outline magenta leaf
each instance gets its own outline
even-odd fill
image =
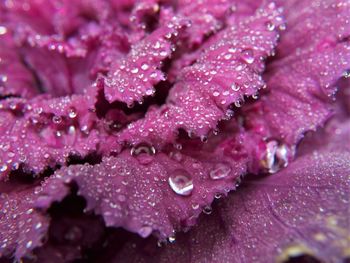
[[[59,201],[66,196],[67,189],[73,180],[78,185],[78,194],[86,199],[87,203],[86,210],[102,215],[107,226],[122,227],[130,231],[138,233],[141,237],[146,237],[153,233],[161,239],[172,236],[174,232],[193,225],[203,209],[210,210],[210,204],[214,198],[227,194],[230,190],[235,189],[240,180],[240,175],[244,173],[244,158],[234,164],[231,158],[224,156],[223,146],[212,149],[215,153],[208,155],[204,151],[185,154],[175,151],[168,154],[160,153],[155,153],[155,149],[145,143],[132,148],[131,152],[125,151],[114,157],[104,158],[101,163],[93,166],[88,164],[71,166],[57,171],[43,185],[43,189],[36,205],[41,208],[48,208],[53,201]]]
[[[38,92],[35,81],[29,70],[22,64],[18,51],[8,33],[6,27],[0,27],[4,29],[4,33],[0,35],[1,46],[0,53],[1,62],[0,65],[0,98],[12,96],[16,97],[20,96],[24,98],[30,98],[36,95]],[[6,66],[11,62],[11,67]]]
[[[95,113],[90,110],[94,108],[93,101],[95,100],[93,91],[91,94],[87,93],[84,97],[80,95],[75,95],[71,97],[63,97],[51,99],[47,96],[37,97],[29,102],[21,99],[9,99],[1,102],[0,121],[2,129],[0,130],[1,152],[1,178],[4,180],[11,170],[16,170],[21,167],[28,172],[40,173],[46,168],[65,164],[70,156],[77,156],[82,158],[91,153],[101,154],[105,152],[110,152],[117,149],[118,145],[114,141],[110,134],[101,121],[98,120]]]
[[[254,96],[258,90],[265,85],[260,75],[264,69],[263,60],[272,53],[278,38],[277,30],[269,30],[266,24],[273,23],[279,25],[282,21],[279,12],[272,8],[268,7],[258,11],[255,16],[240,22],[238,26],[230,27],[223,31],[209,47],[205,49],[193,66],[186,67],[182,70],[176,83],[171,91],[166,104],[160,108],[148,112],[145,118],[129,125],[129,128],[122,132],[119,137],[119,141],[127,141],[135,144],[146,141],[158,147],[174,140],[177,130],[182,128],[191,134],[206,136],[210,129],[215,128],[219,120],[225,117],[228,107],[233,103],[239,105],[244,96]]]
[[[30,255],[31,251],[35,248],[42,245],[44,236],[45,236],[49,225],[49,219],[33,208],[34,201],[36,197],[35,196],[32,189],[26,189],[28,190],[17,191],[13,191],[9,193],[1,193],[0,198],[0,257],[5,256],[10,256],[13,254],[18,259]]]
[[[310,256],[322,262],[340,262],[348,256],[347,251],[349,228],[349,203],[350,187],[349,182],[350,162],[349,145],[343,144],[344,140],[350,141],[346,131],[350,128],[348,123],[337,127],[339,135],[335,136],[333,132],[324,134],[320,138],[328,141],[328,145],[323,144],[319,149],[311,151],[299,157],[289,167],[274,175],[257,180],[246,180],[238,190],[220,203],[211,216],[203,215],[199,224],[188,233],[178,235],[174,244],[168,244],[162,248],[157,248],[157,244],[150,245],[151,241],[133,240],[126,244],[121,251],[114,257],[110,257],[112,262],[123,259],[127,262],[154,262],[153,258],[157,258],[157,262],[168,262],[177,257],[177,262],[221,262],[260,261],[263,254],[265,262],[284,262],[291,258],[297,258],[303,256]],[[310,149],[310,145],[304,145]]]
[[[133,46],[128,54],[125,58],[118,60],[112,64],[107,76],[104,80],[105,85],[104,90],[106,98],[109,102],[118,101],[124,102],[130,106],[135,102],[142,102],[142,97],[153,95],[155,91],[153,86],[160,81],[165,80],[165,76],[161,69],[163,61],[170,56],[175,49],[175,43],[181,31],[186,25],[186,20],[175,16],[173,19],[157,29]]]
[[[307,256],[322,262],[348,261],[349,224],[350,122],[349,84],[350,74],[350,5],[348,0],[287,1],[183,0],[176,1],[144,0],[66,0],[52,1],[0,1],[0,261],[71,262],[76,260],[96,262],[241,262],[281,262],[297,260]],[[224,196],[226,200],[213,202]]]

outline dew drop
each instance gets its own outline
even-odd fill
[[[232,56],[231,54],[227,54],[223,57],[227,60],[229,60],[233,57]]]
[[[26,248],[29,249],[30,249],[33,243],[31,240],[26,243]]]
[[[235,182],[235,187],[238,188],[242,182],[242,176],[241,176],[237,178]],[[231,190],[226,191],[228,192]]]
[[[220,199],[222,197],[220,193],[216,193],[218,194],[215,194],[214,198],[215,196],[215,199]]]
[[[149,68],[149,65],[145,63],[141,65],[141,69],[145,71],[146,70]]]
[[[135,146],[131,148],[130,153],[132,156],[136,157],[141,164],[147,164],[153,161],[153,156],[154,156],[156,152],[155,148],[151,145],[147,143],[140,143]]]
[[[266,26],[267,26],[268,31],[273,31],[275,29],[275,25],[271,22],[267,22]]]
[[[174,192],[179,195],[185,196],[189,196],[191,194],[194,187],[193,182],[190,175],[187,171],[180,169],[173,171],[171,175],[168,179],[168,181],[169,185]]]
[[[201,142],[206,143],[208,142],[208,137],[204,135],[200,137]]]
[[[343,75],[344,78],[350,78],[350,70],[348,70],[344,72]]]
[[[72,119],[76,117],[77,115],[76,109],[72,108],[69,110],[68,116],[70,116],[68,117]]]
[[[147,91],[146,89],[146,95],[148,95],[149,96],[154,94],[156,92],[152,89],[148,89]]]
[[[214,97],[217,97],[221,94],[217,91],[214,91],[213,94]]]
[[[176,240],[175,236],[170,236],[168,239],[169,243],[175,243]]]
[[[285,24],[281,24],[279,27],[279,30],[284,31],[286,30],[286,25]]]
[[[138,68],[133,68],[131,71],[131,73],[135,74],[138,73],[139,69],[138,71]]]
[[[267,170],[268,172],[272,174],[277,172],[278,171],[282,168],[287,166],[288,164],[288,149],[286,145],[278,143],[276,140],[271,140],[266,143],[266,151],[264,157],[260,162],[263,168]]]
[[[197,210],[199,208],[199,204],[192,204],[192,209]]]
[[[242,59],[246,62],[246,63],[251,64],[254,62],[254,55],[252,50],[248,49],[247,50],[243,50],[241,54]]]
[[[257,100],[259,97],[258,93],[256,93],[252,95],[252,98],[255,100]]]
[[[152,228],[149,226],[143,226],[139,229],[138,233],[141,237],[146,238],[152,233]]]
[[[132,146],[131,152],[130,152],[132,156],[137,156],[141,154],[143,154],[154,155],[156,152],[155,148],[152,146],[146,143],[140,143],[133,147]]]
[[[6,164],[2,164],[4,165],[0,166],[0,172],[5,172],[7,170],[8,166]]]
[[[240,89],[240,85],[239,87],[236,83],[232,83],[231,88],[233,91],[239,91]]]
[[[236,48],[232,47],[227,50],[231,53],[234,53],[238,50]]]
[[[52,117],[52,119],[53,123],[58,124],[60,124],[62,122],[62,118],[60,116],[56,116],[56,115]]]
[[[238,100],[239,101],[235,101],[234,104],[237,108],[240,108],[242,106],[240,101]]]
[[[209,173],[211,179],[216,180],[224,178],[228,176],[231,171],[231,169],[229,165],[223,163],[219,163],[215,165],[213,170],[210,171],[210,175]]]
[[[212,207],[208,205],[204,207],[202,211],[203,211],[204,214],[210,215],[212,212]]]
[[[3,26],[0,26],[0,35],[3,35],[7,33],[7,28]]]

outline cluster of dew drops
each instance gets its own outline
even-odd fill
[[[267,143],[265,158],[262,163],[269,173],[274,173],[288,164],[287,155],[287,150],[285,145],[280,145],[275,141],[271,141]],[[171,190],[176,194],[180,196],[190,196],[194,188],[194,183],[191,174],[183,169],[176,169],[168,176],[168,184]],[[157,150],[152,145],[145,143],[141,143],[132,147],[130,151],[131,155],[138,159],[139,163],[146,164],[151,163]],[[220,163],[215,164],[209,174],[210,180],[221,180],[228,177],[231,172],[231,167],[226,163]],[[254,62],[254,58],[250,50],[243,50],[242,57],[246,63],[250,64]],[[140,230],[142,236],[148,236],[153,229],[145,227]],[[68,116],[70,119],[74,119],[77,115],[77,111],[73,108],[69,111]],[[59,125],[62,121],[62,117],[54,115],[52,119],[53,123]],[[207,205],[201,210],[206,214],[211,214],[212,210],[211,206]],[[231,86],[233,91],[237,91],[241,88],[234,83]],[[179,152],[172,156],[179,161],[182,158]],[[0,26],[0,35],[6,33],[6,28]],[[175,242],[175,236],[173,235],[168,238],[169,243]],[[2,172],[7,170],[7,165],[1,165],[0,170]],[[274,24],[267,24],[269,30],[274,30]],[[196,211],[199,207],[198,204],[192,204],[192,208]],[[149,69],[147,64],[143,64],[141,68],[145,70]],[[6,82],[7,78],[6,76],[0,76],[2,82]],[[145,93],[148,95],[153,95],[154,90],[150,90]],[[241,107],[241,101],[237,101],[234,106]],[[215,194],[215,198],[219,199],[222,194]],[[350,77],[350,72],[346,72],[344,77]],[[207,137],[201,138],[203,142],[207,142]],[[236,182],[236,188],[240,182],[240,177]],[[220,94],[216,91],[213,95],[216,97]],[[257,95],[253,95],[253,99],[257,99]],[[81,130],[84,131],[84,126]]]

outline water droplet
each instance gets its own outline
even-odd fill
[[[170,236],[168,239],[169,243],[175,243],[176,240],[175,236]]]
[[[149,65],[145,63],[141,65],[141,69],[143,70],[147,70],[149,67]]]
[[[214,91],[213,94],[214,97],[218,97],[220,94],[220,92],[216,91]]]
[[[3,35],[7,33],[7,28],[3,26],[0,26],[0,35]]]
[[[242,182],[242,176],[241,176],[237,178],[235,182],[235,186],[236,188],[239,187]],[[230,191],[229,189],[228,193]]]
[[[5,172],[7,170],[8,166],[6,164],[2,164],[4,165],[0,166],[0,172]]]
[[[154,156],[156,152],[155,148],[147,143],[140,143],[130,149],[130,154],[138,159],[140,163],[145,164],[147,164],[153,161],[153,154]]]
[[[222,197],[220,193],[216,193],[214,197],[216,198],[214,199],[220,199]]]
[[[246,63],[251,64],[254,62],[254,55],[252,50],[248,49],[247,50],[243,50],[241,54],[242,59],[246,62]]]
[[[242,106],[241,101],[237,100],[239,101],[235,101],[234,104],[237,108],[241,107]]]
[[[262,167],[272,174],[277,172],[278,171],[282,168],[287,166],[288,164],[288,149],[286,145],[278,143],[276,140],[271,140],[266,143],[266,151],[264,157],[261,161],[261,163]]]
[[[344,72],[343,75],[345,78],[350,78],[350,70],[348,70]]]
[[[52,117],[52,119],[53,123],[58,124],[60,124],[62,121],[62,117],[60,116],[56,116],[56,115]]]
[[[216,180],[224,178],[228,176],[231,171],[231,169],[229,165],[223,163],[219,163],[215,165],[213,170],[210,171],[210,178],[214,180]]]
[[[131,71],[131,73],[135,74],[138,73],[139,69],[138,71],[138,68],[133,68]]]
[[[231,54],[227,54],[223,57],[227,60],[229,60],[233,57],[232,56]]]
[[[154,89],[150,89],[146,90],[146,95],[148,95],[149,96],[154,94],[155,93]]]
[[[175,193],[183,196],[187,196],[191,194],[194,187],[193,182],[190,175],[187,171],[180,169],[173,171],[171,175],[168,179],[168,183],[171,188]]]
[[[152,233],[152,228],[149,226],[143,226],[139,229],[138,233],[141,237],[146,238]]]
[[[69,118],[73,118],[72,119],[76,117],[77,115],[76,109],[74,108],[72,108],[70,109],[68,114]]]
[[[200,137],[200,139],[203,143],[207,143],[208,141],[208,137],[204,135]]]
[[[199,204],[192,204],[192,209],[197,210],[199,208]]]
[[[30,249],[33,243],[31,240],[26,243],[26,248],[29,249]]]
[[[275,25],[271,22],[267,22],[266,27],[267,25],[267,29],[270,31],[273,31],[275,29]]]
[[[283,31],[286,30],[286,25],[285,24],[281,24],[279,27],[279,30]]]
[[[154,46],[155,49],[159,49],[160,47],[161,46],[159,41],[157,41]]]
[[[130,152],[132,156],[136,156],[143,153],[153,155],[155,154],[155,148],[146,143],[141,143],[137,145],[133,147],[132,146],[131,152]]]
[[[260,97],[259,96],[258,93],[256,93],[252,95],[252,98],[256,100]]]
[[[211,206],[208,205],[204,207],[202,211],[203,211],[204,214],[210,215],[212,213],[212,209]]]
[[[236,48],[232,47],[227,50],[231,53],[234,53],[238,50]]]
[[[234,83],[231,85],[231,89],[234,91],[239,91],[240,90],[240,86],[236,85],[236,83]]]

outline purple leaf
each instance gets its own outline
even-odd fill
[[[254,95],[264,84],[261,74],[264,69],[263,60],[272,53],[278,37],[277,32],[268,30],[266,23],[282,23],[279,12],[272,8],[267,8],[260,11],[253,17],[245,20],[235,27],[230,27],[223,31],[210,46],[202,53],[193,66],[187,67],[182,70],[176,83],[172,89],[165,105],[158,109],[148,112],[145,118],[132,124],[118,136],[120,141],[127,141],[135,144],[145,141],[152,143],[156,148],[175,140],[176,131],[181,128],[192,134],[200,136],[206,136],[210,129],[215,128],[219,120],[225,117],[228,107],[233,103],[239,104],[243,97]]]
[[[78,187],[78,194],[86,199],[87,203],[86,210],[103,216],[106,226],[121,227],[145,237],[149,236],[153,232],[161,239],[172,236],[174,232],[194,224],[196,219],[203,209],[210,213],[210,204],[215,197],[220,197],[236,187],[240,180],[240,175],[244,173],[244,158],[235,163],[228,157],[224,155],[223,146],[218,147],[213,149],[213,154],[209,155],[204,152],[193,151],[186,154],[177,151],[166,154],[162,153],[155,153],[155,149],[146,144],[141,144],[128,151],[124,151],[116,157],[104,158],[101,163],[93,166],[87,164],[72,166],[59,170],[44,183],[43,190],[39,195],[37,206],[41,208],[48,208],[53,201],[59,201],[64,198],[70,183],[74,181]]]
[[[35,248],[42,245],[44,236],[45,236],[49,225],[49,219],[33,208],[33,204],[35,196],[31,188],[20,191],[13,191],[9,193],[5,193],[1,188],[0,201],[0,257],[5,256],[10,256],[13,254],[18,259],[30,255],[31,251]]]
[[[117,150],[118,146],[108,132],[103,124],[90,109],[93,109],[94,93],[93,90],[91,94],[87,93],[85,96],[77,95],[52,99],[47,96],[37,97],[30,101],[18,99],[9,99],[1,102],[0,121],[1,127],[0,132],[1,150],[1,179],[5,178],[11,170],[17,170],[23,165],[24,170],[36,173],[41,173],[45,168],[65,164],[69,156],[78,156],[82,158],[91,153],[101,154],[105,152],[109,152],[113,150]]]
[[[186,234],[179,234],[176,238],[175,244],[167,244],[164,248],[159,248],[150,240],[132,240],[124,245],[122,251],[110,259],[114,262],[122,259],[127,262],[168,262],[175,258],[180,262],[226,262],[255,261],[272,262],[279,261],[283,262],[291,258],[307,255],[311,256],[323,262],[339,262],[347,257],[347,249],[349,230],[349,202],[350,188],[349,181],[350,163],[349,145],[343,143],[349,139],[347,132],[338,132],[339,136],[332,133],[323,134],[320,138],[326,139],[329,143],[318,149],[303,155],[296,159],[289,167],[274,175],[257,180],[248,180],[234,193],[220,203],[210,216],[203,215],[198,226]],[[338,130],[345,131],[349,129],[349,121],[344,125],[338,125]],[[311,148],[307,143],[306,147]]]

